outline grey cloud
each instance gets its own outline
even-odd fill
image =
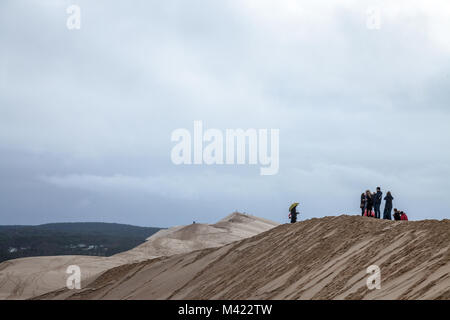
[[[25,1],[3,1],[0,5],[0,165],[0,188],[6,197],[0,197],[0,223],[34,223],[54,221],[100,220],[152,225],[168,225],[202,219],[211,223],[235,208],[283,222],[289,202],[299,200],[305,217],[358,212],[359,193],[379,185],[396,193],[397,204],[417,218],[446,218],[450,205],[445,195],[450,188],[446,178],[449,174],[449,97],[448,92],[450,47],[446,34],[450,9],[444,0],[432,6],[423,1],[411,1],[406,7],[380,0],[383,16],[382,29],[373,32],[365,27],[365,13],[370,1],[329,2],[261,1],[74,1],[82,8],[82,26],[80,31],[70,31],[65,28],[66,7],[73,2],[53,0],[30,4]],[[257,166],[199,167],[174,166],[170,160],[170,133],[179,127],[192,130],[193,120],[202,120],[207,128],[280,128],[280,171],[276,177],[259,177]]]

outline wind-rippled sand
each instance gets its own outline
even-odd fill
[[[344,216],[306,220],[295,224],[281,225],[252,237],[216,247],[118,266],[93,279],[84,289],[78,291],[60,290],[41,297],[49,299],[450,299],[450,220],[402,221],[388,221],[356,216]],[[365,272],[369,265],[378,265],[381,271],[381,290],[369,290],[365,284],[369,275]],[[236,219],[242,218],[237,214]]]
[[[215,224],[195,224],[184,226],[179,226],[160,231],[148,238],[146,242],[132,250],[109,257],[72,256],[31,257],[7,261],[0,264],[0,299],[27,299],[66,287],[66,281],[69,276],[66,272],[68,266],[75,265],[81,267],[82,279],[82,286],[90,281],[106,270],[116,267],[159,257],[185,253],[207,248],[223,246],[231,242],[253,236],[279,225],[274,222],[249,215],[234,213]]]

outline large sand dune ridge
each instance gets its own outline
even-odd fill
[[[146,242],[131,250],[109,257],[77,256],[66,256],[34,257],[11,260],[0,264],[0,299],[26,299],[41,295],[65,287],[68,276],[66,272],[68,266],[75,265],[80,266],[82,277],[82,284],[86,283],[108,269],[127,264],[152,259],[159,257],[185,253],[207,248],[222,246],[231,242],[253,236],[277,226],[277,223],[254,216],[237,213],[233,213],[215,224],[195,224],[184,226],[178,226],[162,230],[148,238]]]
[[[402,221],[388,221],[356,216],[339,216],[313,219],[292,224],[281,225],[252,237],[222,246],[119,266],[101,274],[80,291],[60,290],[41,297],[49,299],[450,299],[450,220]],[[381,289],[369,290],[366,283],[368,277],[367,266],[376,265],[381,269]]]

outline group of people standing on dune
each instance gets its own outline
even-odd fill
[[[361,210],[361,216],[372,217],[379,219],[381,218],[381,208],[382,200],[385,199],[385,205],[383,215],[383,219],[392,220],[391,214],[394,209],[393,220],[409,220],[405,212],[400,211],[396,208],[393,209],[393,202],[394,198],[389,190],[383,199],[383,194],[380,187],[377,187],[377,192],[371,193],[369,189],[364,193],[361,194],[361,202],[360,206]],[[289,208],[289,214],[288,218],[290,219],[291,223],[296,223],[299,212],[297,212],[297,206],[300,204],[296,202],[292,204]]]
[[[379,219],[381,218],[381,205],[383,198],[383,194],[380,187],[377,187],[377,192],[371,193],[369,189],[364,193],[361,194],[361,202],[360,207],[362,216],[373,217]],[[392,220],[391,214],[393,207],[393,202],[394,198],[389,190],[384,198],[385,204],[383,215],[383,219]],[[393,217],[394,215],[394,220],[408,220],[407,215],[402,211],[398,211],[395,207]]]

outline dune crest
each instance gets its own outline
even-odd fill
[[[255,236],[216,248],[211,248],[173,256],[119,266],[100,275],[80,291],[63,290],[39,297],[43,299],[450,299],[450,220],[438,221],[434,220],[399,222],[374,219],[357,216],[339,216],[308,220],[293,224],[285,224]],[[381,271],[381,290],[371,290],[367,288],[367,266],[378,265]]]

